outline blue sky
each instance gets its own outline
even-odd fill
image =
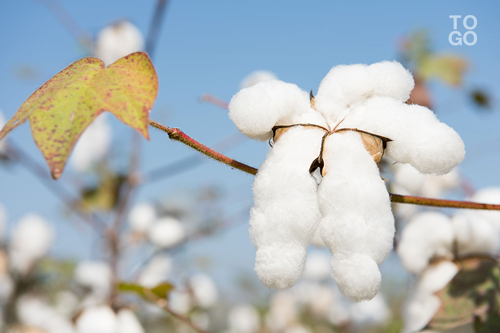
[[[198,101],[200,94],[211,93],[227,101],[237,92],[240,80],[254,69],[272,70],[284,81],[296,83],[305,90],[316,90],[321,80],[331,67],[338,64],[369,63],[397,58],[397,42],[403,36],[422,27],[428,30],[438,51],[460,54],[472,63],[466,78],[466,87],[478,86],[487,89],[497,103],[493,112],[476,112],[466,102],[462,89],[452,89],[439,83],[431,83],[438,117],[458,131],[464,140],[468,154],[461,171],[478,188],[500,184],[499,124],[500,68],[498,61],[500,50],[500,26],[498,1],[289,1],[186,1],[172,0],[161,33],[154,60],[160,82],[160,92],[151,117],[171,127],[178,127],[201,142],[210,145],[234,132],[235,128],[224,111]],[[11,117],[26,98],[45,81],[72,62],[85,56],[78,44],[39,1],[18,0],[0,3],[0,46],[0,107],[7,118]],[[25,213],[31,211],[38,212],[55,224],[58,231],[58,241],[52,253],[65,257],[95,257],[99,243],[88,228],[65,220],[60,204],[34,177],[20,168],[0,169],[0,203],[6,206],[11,224]],[[137,201],[149,200],[201,185],[219,184],[229,196],[224,203],[228,213],[237,211],[251,204],[252,177],[209,160],[204,165],[177,177],[155,183],[141,190]],[[94,35],[105,25],[122,18],[130,19],[145,34],[148,28],[155,1],[69,1],[61,1],[82,27]],[[226,276],[240,270],[252,271],[254,250],[248,238],[246,224],[220,235],[197,243],[182,256],[201,254],[212,257],[216,263],[215,275]],[[144,170],[169,163],[193,154],[188,147],[169,141],[166,135],[153,131],[150,142],[144,144],[142,165]],[[448,36],[452,29],[452,21],[448,15],[476,15],[478,43],[473,46],[450,46]],[[256,167],[262,162],[269,148],[267,144],[247,141],[227,154]],[[23,147],[36,159],[43,162],[29,133],[28,125],[24,125],[13,132],[9,137]],[[115,121],[113,125],[116,150],[127,150],[129,129]],[[14,73],[23,65],[37,69],[37,77],[31,81],[19,80]],[[61,181],[70,181],[66,174]],[[459,21],[459,31],[465,31]]]

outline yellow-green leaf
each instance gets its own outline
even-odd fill
[[[121,282],[118,287],[119,290],[123,292],[132,292],[137,294],[146,299],[152,298],[150,297],[153,296],[164,299],[168,299],[168,295],[170,291],[174,289],[173,285],[169,283],[165,282],[158,285],[152,288],[147,288],[135,283]]]
[[[142,52],[136,52],[120,59],[106,68],[101,60],[91,57],[82,59],[72,64],[57,74],[43,85],[28,98],[0,132],[0,140],[13,129],[29,119],[32,134],[35,141],[51,169],[52,176],[56,179],[60,177],[70,154],[79,137],[88,125],[100,114],[105,111],[113,113],[118,119],[135,129],[148,139],[148,124],[149,112],[152,108],[158,91],[158,81],[154,67],[146,53]]]
[[[429,55],[422,60],[418,69],[418,74],[421,79],[426,80],[434,78],[437,78],[441,80],[445,83],[454,86],[458,86],[462,84],[463,75],[468,67],[467,61],[460,57],[452,55]]]

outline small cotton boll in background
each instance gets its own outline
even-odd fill
[[[118,333],[118,320],[116,315],[110,307],[104,305],[102,306],[98,306],[86,308],[80,316],[76,319],[76,325],[77,333]]]
[[[130,226],[132,230],[139,233],[144,233],[152,225],[156,218],[156,212],[154,206],[149,203],[142,203],[133,207],[129,215],[128,221]]]
[[[164,217],[154,223],[149,227],[148,232],[148,237],[150,241],[158,247],[167,248],[171,247],[177,244],[183,240],[185,236],[185,229],[181,222],[175,218],[171,217]]]
[[[308,279],[315,280],[320,280],[327,279],[330,275],[330,264],[331,256],[329,253],[321,252],[316,251],[309,254],[307,259],[304,273],[304,277]]]
[[[139,284],[148,288],[152,288],[167,280],[167,277],[172,268],[172,259],[167,255],[163,255],[161,256],[157,256],[150,261],[145,268],[141,273],[138,279]]]
[[[393,203],[392,208],[394,215],[398,218],[408,220],[414,216],[418,211],[418,205],[405,204]],[[396,194],[405,195],[412,195],[411,193],[397,183],[393,183],[391,186],[391,192]]]
[[[175,312],[181,314],[185,314],[189,312],[193,306],[191,296],[188,292],[184,291],[174,290],[170,292],[169,296],[169,300],[170,308]]]
[[[421,275],[417,281],[405,303],[403,310],[403,314],[404,324],[403,333],[418,332],[428,324],[440,306],[441,302],[435,293],[444,288],[454,277],[458,272],[458,268],[456,264],[448,261],[443,261],[436,264],[429,266]]]
[[[488,187],[478,191],[472,196],[471,201],[482,203],[493,204],[500,204],[500,187]],[[474,210],[476,211],[468,211],[473,215],[479,216],[483,219],[488,220],[495,224],[500,231],[500,211]]]
[[[403,230],[397,251],[404,267],[409,271],[417,274],[422,272],[427,266],[432,258],[436,258],[453,259],[452,246],[455,235],[450,219],[445,214],[434,212],[424,212],[414,216]]]
[[[413,195],[419,194],[425,180],[425,175],[421,173],[409,164],[404,164],[398,163],[393,165],[394,173],[394,182],[400,186]]]
[[[125,20],[123,20],[106,27],[99,32],[95,47],[95,56],[104,61],[105,65],[108,66],[117,60],[129,54],[142,50],[144,46],[144,39],[142,33],[131,23]]]
[[[98,261],[83,261],[78,264],[76,268],[74,274],[74,280],[84,286],[91,288],[93,294],[104,296],[110,292],[111,284],[111,270],[108,264],[104,262]]]
[[[103,160],[108,155],[110,148],[112,132],[107,118],[108,116],[107,111],[96,118],[85,130],[77,142],[70,158],[70,163],[73,168],[74,169],[79,172],[87,172],[98,162]]]
[[[213,306],[216,302],[218,298],[218,293],[217,288],[214,282],[208,275],[200,273],[190,277],[189,281],[190,287],[193,293],[196,303],[200,306],[206,308]]]
[[[117,328],[116,333],[143,333],[145,332],[141,324],[134,313],[128,309],[122,309],[118,311],[117,318]]]
[[[280,332],[282,331],[296,321],[298,316],[297,305],[297,301],[295,297],[291,292],[287,291],[281,291],[274,293],[271,297],[270,302],[270,306],[269,310],[266,315],[265,323],[271,332]]]
[[[73,333],[75,332],[71,321],[60,314],[52,308],[45,302],[35,296],[27,295],[23,295],[17,302],[16,306],[17,314],[20,322],[26,325],[42,329],[46,332],[61,333]]]
[[[260,318],[259,314],[257,310],[253,305],[249,304],[239,304],[232,307],[229,313],[228,318],[228,328],[231,333],[252,333],[257,332],[260,328]]]
[[[364,327],[371,326],[378,326],[386,324],[390,320],[391,312],[383,295],[379,293],[379,294],[369,301],[354,303],[350,305],[350,315],[352,320],[356,326]]]
[[[73,293],[69,291],[61,291],[56,294],[55,299],[55,303],[54,307],[56,311],[68,318],[71,316],[77,307],[79,300],[77,296]]]
[[[264,70],[258,70],[253,72],[248,75],[241,81],[240,85],[240,89],[251,87],[261,82],[269,81],[278,79],[278,77],[272,72]]]
[[[485,255],[495,257],[498,255],[500,238],[499,232],[495,225],[492,222],[478,218],[470,219],[470,214],[461,214],[459,213],[452,217],[452,222],[455,232],[455,238],[457,251],[459,257],[470,255]]]
[[[210,318],[207,313],[198,311],[194,313],[190,316],[193,323],[200,328],[207,330],[209,328],[210,324]]]
[[[35,214],[28,214],[23,217],[14,227],[11,238],[10,247],[10,258],[11,266],[17,271],[23,274],[28,273],[34,263],[39,260],[47,254],[54,239],[54,233],[52,228],[45,219]]]

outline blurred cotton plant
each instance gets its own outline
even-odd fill
[[[130,22],[126,20],[121,20],[106,27],[100,31],[96,39],[94,53],[96,57],[104,61],[104,63],[108,66],[120,58],[134,52],[143,50],[144,46],[144,37],[138,28]]]

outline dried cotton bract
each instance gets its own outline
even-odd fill
[[[332,254],[332,275],[344,295],[351,300],[360,301],[373,298],[380,289],[381,277],[378,267],[392,249],[394,226],[389,197],[376,163],[384,152],[397,162],[410,164],[422,173],[445,174],[461,162],[465,154],[463,142],[455,131],[438,120],[431,110],[421,106],[405,104],[414,85],[412,75],[397,62],[383,62],[370,65],[335,66],[322,81],[316,98],[310,100],[309,95],[295,85],[276,80],[263,82],[242,90],[234,96],[229,105],[231,119],[242,133],[255,140],[267,140],[274,136],[274,145],[258,172],[254,184],[254,204],[250,213],[250,234],[257,251],[255,269],[261,282],[270,288],[283,289],[293,286],[303,273],[307,249],[318,226],[320,235]],[[319,186],[310,172],[316,166],[322,167],[323,180]]]

